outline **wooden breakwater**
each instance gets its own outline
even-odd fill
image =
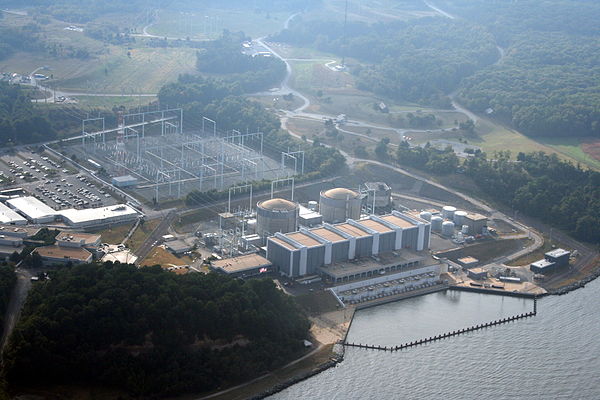
[[[364,344],[348,343],[343,343],[344,346],[349,347],[355,347],[359,348],[393,352],[424,344],[470,332],[472,332],[502,324],[507,323],[537,315],[537,298],[534,296],[534,304],[533,311],[516,315],[461,329],[430,337],[406,343],[396,346],[385,346]]]

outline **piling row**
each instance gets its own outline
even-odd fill
[[[412,342],[408,342],[398,346],[385,346],[351,343],[344,343],[344,346],[384,351],[397,351],[435,341],[486,328],[534,316],[537,314],[537,298],[534,298],[534,306],[533,311],[485,323],[449,332],[439,335],[422,339]]]

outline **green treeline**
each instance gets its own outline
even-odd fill
[[[600,243],[600,173],[560,160],[555,154],[549,155],[542,152],[530,153],[519,153],[516,160],[512,160],[509,151],[495,153],[491,159],[480,151],[472,151],[473,156],[466,159],[460,168],[469,177],[489,196],[506,205],[553,226],[563,229],[578,239],[592,243]],[[409,147],[408,143],[404,142],[399,146],[395,159],[401,164],[439,174],[455,173],[459,167],[459,161],[451,148],[439,150],[427,145],[423,147]]]
[[[13,287],[14,287],[17,281],[17,278],[13,267],[5,264],[6,265],[0,265],[0,337],[2,337],[4,326],[4,319]]]
[[[244,93],[256,92],[270,88],[282,81],[286,72],[286,67],[284,62],[278,58],[246,55],[241,52],[242,48],[241,43],[250,39],[242,33],[231,33],[226,30],[218,40],[208,42],[203,49],[197,52],[197,68],[200,72],[218,74],[228,74],[226,80],[239,86],[240,90]]]
[[[15,7],[22,8],[26,6],[31,6],[64,21],[80,23],[85,23],[107,14],[140,13],[148,12],[154,9],[177,9],[202,12],[206,8],[239,8],[262,11],[284,11],[295,12],[320,4],[322,0],[255,0],[251,2],[240,0],[229,0],[225,3],[221,0],[204,0],[200,3],[196,0],[28,0],[21,2],[14,0],[8,0],[4,6],[8,8]]]
[[[593,243],[600,243],[600,173],[590,170],[585,170],[559,159],[555,154],[549,155],[542,152],[524,154],[519,152],[516,162],[510,159],[509,151],[496,153],[493,160],[486,159],[484,154],[477,154],[464,162],[465,171],[485,192],[517,210],[538,218],[547,223],[565,230],[578,239]]]
[[[402,164],[407,165],[434,173],[439,174],[448,174],[456,171],[459,164],[459,160],[452,148],[449,146],[442,150],[431,147],[428,142],[424,147],[417,146],[411,147],[407,141],[402,141],[398,147],[396,154],[396,159]]]
[[[39,50],[40,47],[38,34],[39,32],[39,27],[34,24],[29,24],[21,27],[15,28],[4,27],[0,26],[0,61],[10,56],[17,51],[22,51],[26,50],[33,51]]]
[[[313,46],[320,50],[357,59],[365,64],[355,67],[352,72],[358,76],[357,87],[394,99],[406,100],[445,106],[450,105],[444,96],[456,89],[463,78],[492,63],[499,57],[493,36],[484,28],[464,21],[456,22],[441,18],[424,18],[403,22],[368,24],[357,22],[349,22],[344,36],[343,23],[323,20],[304,20],[297,18],[292,21],[289,28],[273,36],[273,40],[304,46]]]
[[[492,2],[480,0],[461,0],[446,4],[452,12],[489,27],[501,46],[505,47],[506,57],[500,64],[482,70],[465,81],[459,95],[461,102],[478,112],[491,108],[495,117],[510,123],[526,134],[534,136],[600,136],[600,23],[600,3],[586,0],[525,0],[517,2]]]
[[[13,387],[31,384],[33,378],[39,384],[80,383],[100,384],[125,390],[133,395],[147,398],[211,390],[260,375],[287,362],[303,350],[302,340],[308,336],[309,323],[290,297],[277,290],[273,282],[266,280],[239,281],[217,274],[191,274],[179,276],[155,267],[139,269],[131,265],[106,263],[64,267],[50,273],[50,279],[36,284],[30,292],[20,320],[5,351],[7,382]]]
[[[8,143],[32,143],[56,139],[56,133],[50,124],[44,113],[34,108],[31,99],[19,85],[12,85],[5,82],[0,82],[0,145],[5,145]]]

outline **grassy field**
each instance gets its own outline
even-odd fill
[[[214,39],[225,29],[234,32],[241,31],[254,38],[268,35],[277,32],[283,28],[285,20],[289,17],[290,13],[272,13],[264,11],[256,11],[210,8],[205,9],[200,6],[192,12],[187,13],[167,10],[161,10],[158,15],[158,19],[156,23],[147,28],[147,32],[152,35],[198,39]]]
[[[155,93],[166,83],[175,81],[180,73],[193,73],[195,69],[195,50],[190,48],[139,48],[130,50],[130,58],[127,54],[128,49],[120,47],[111,47],[111,52],[87,65],[85,70],[77,70],[74,74],[54,75],[58,78],[57,85],[63,89],[75,91],[122,94]]]
[[[76,99],[78,108],[86,109],[88,108],[93,109],[97,108],[110,109],[115,106],[118,107],[122,106],[127,108],[144,107],[151,103],[155,102],[158,98],[154,97],[145,97],[136,96],[132,97],[112,96],[103,97],[97,96],[77,96]]]
[[[50,18],[49,23],[41,26],[43,39],[45,44],[64,48],[85,49],[90,52],[90,58],[82,59],[65,56],[53,56],[45,52],[19,52],[0,62],[0,71],[27,74],[42,66],[49,66],[43,72],[53,78],[45,85],[65,91],[124,94],[155,93],[166,83],[176,80],[179,74],[195,72],[195,50],[190,48],[158,48],[146,47],[146,40],[140,39],[129,47],[110,45],[86,36],[84,33],[63,30],[67,23]],[[32,22],[33,18],[5,14],[2,23],[11,26],[21,26]],[[91,98],[86,100],[86,104],[107,104],[114,105],[118,102],[114,98],[104,99]]]
[[[434,16],[438,13],[428,8],[423,2],[383,0],[372,1],[366,0],[356,0],[348,3],[348,20],[355,21],[360,21],[369,23],[378,22],[388,22],[400,20],[406,20],[418,17]],[[307,17],[316,17],[343,20],[345,9],[345,0],[325,0],[322,9],[310,12]]]
[[[159,246],[152,249],[152,250],[145,259],[140,262],[140,266],[150,266],[159,265],[163,267],[171,266],[170,264],[177,266],[186,265],[188,264],[188,262],[175,256],[167,250]]]
[[[156,227],[160,224],[161,220],[159,219],[150,220],[145,222],[144,224],[140,224],[136,230],[126,244],[130,249],[135,250],[139,248],[144,241]]]
[[[132,228],[133,224],[124,224],[102,230],[96,233],[101,234],[102,238],[102,243],[116,244],[120,244],[127,234],[131,228]]]
[[[597,170],[600,170],[600,159],[597,159],[586,153],[582,147],[589,146],[594,143],[598,143],[598,140],[593,138],[580,137],[576,138],[551,138],[539,139],[540,142],[562,154],[569,157],[577,162],[587,165]]]

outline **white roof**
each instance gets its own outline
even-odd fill
[[[125,176],[121,176],[113,177],[113,180],[119,182],[137,181],[137,178],[136,178],[131,175],[123,175]]]
[[[12,208],[16,209],[32,220],[47,217],[56,216],[57,212],[53,209],[36,198],[31,196],[26,196],[24,197],[20,197],[8,200],[7,202]]]
[[[299,215],[300,217],[305,219],[320,218],[322,217],[322,215],[315,211],[309,209],[301,205],[299,207]]]
[[[111,218],[126,217],[130,217],[139,213],[136,210],[129,206],[124,204],[116,205],[98,208],[82,209],[79,210],[75,209],[66,209],[59,212],[66,220],[73,224],[78,224],[100,220],[103,220]]]
[[[13,223],[21,223],[25,224],[27,222],[25,218],[2,203],[0,203],[0,223],[10,224]]]

